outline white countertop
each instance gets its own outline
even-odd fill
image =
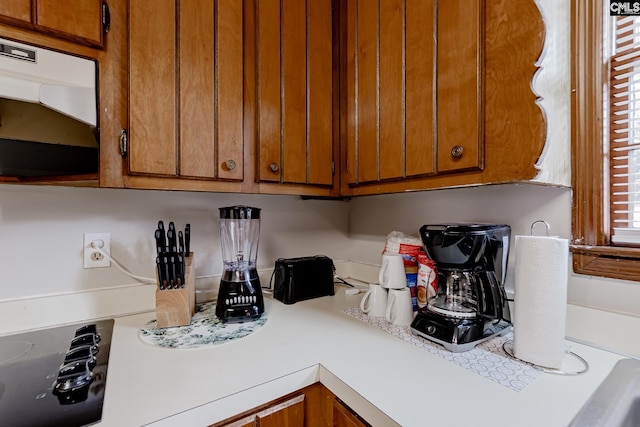
[[[542,374],[522,391],[514,391],[343,313],[343,309],[358,305],[363,294],[347,296],[342,286],[336,286],[336,295],[287,305],[266,297],[267,323],[248,337],[201,349],[167,349],[144,344],[139,337],[139,329],[155,316],[153,312],[116,318],[109,362],[102,426],[137,426],[151,424],[162,426],[207,425],[252,408],[320,380],[372,425],[423,426],[429,424],[444,426],[472,425],[476,427],[502,425],[535,426],[564,426],[568,424],[621,356],[574,342],[566,343],[590,364],[589,372],[576,376]]]

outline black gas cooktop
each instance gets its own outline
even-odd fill
[[[57,426],[73,427],[94,424],[101,420],[113,323],[113,319],[62,326],[8,336],[0,337],[0,427]]]

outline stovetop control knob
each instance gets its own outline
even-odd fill
[[[78,360],[88,361],[91,370],[95,367],[97,360],[95,356],[99,350],[98,346],[94,345],[83,345],[71,349],[66,353],[64,361],[65,365]]]
[[[90,334],[94,335],[95,343],[99,343],[101,338],[99,333],[97,332],[97,328],[95,324],[88,324],[77,329],[75,333],[75,337],[79,337],[83,335]]]
[[[84,401],[88,398],[89,385],[93,382],[93,374],[88,371],[80,375],[60,376],[54,385],[52,393],[58,397],[60,404],[72,404]]]
[[[70,348],[71,349],[81,346],[87,345],[94,346],[98,344],[100,340],[99,335],[89,334],[85,334],[77,336],[71,341]]]

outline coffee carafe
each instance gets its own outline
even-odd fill
[[[420,309],[411,325],[412,332],[430,340],[439,343],[452,352],[458,352],[470,350],[479,343],[510,330],[511,320],[509,308],[504,289],[509,245],[510,229],[509,225],[487,224],[437,224],[420,227],[420,234],[427,254],[435,263],[438,274],[438,290],[435,296],[429,299],[426,306]]]
[[[223,269],[216,307],[216,315],[222,322],[240,322],[257,318],[264,312],[264,302],[259,278],[256,266],[259,236],[260,232],[260,209],[247,206],[232,206],[219,209],[220,213],[220,236],[223,261]]]

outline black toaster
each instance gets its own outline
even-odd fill
[[[322,255],[294,258],[281,258],[275,261],[273,296],[277,299],[286,304],[292,304],[299,301],[335,294],[334,287],[334,282],[335,268],[332,259]]]

